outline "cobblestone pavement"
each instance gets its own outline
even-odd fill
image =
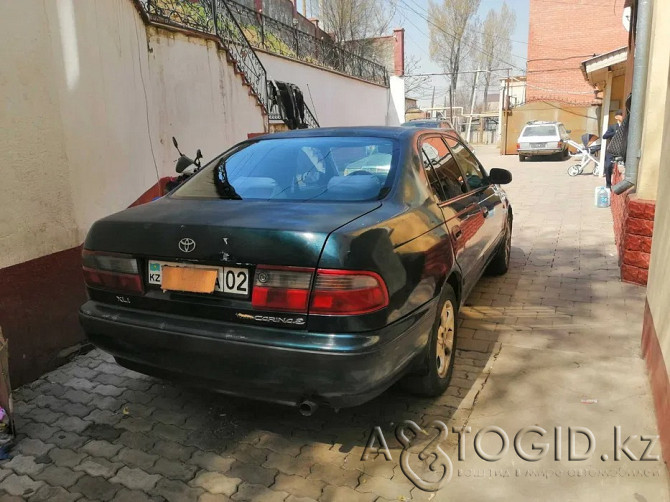
[[[437,418],[450,425],[507,424],[517,428],[537,424],[571,426],[621,419],[645,430],[628,432],[655,434],[655,424],[643,363],[638,356],[644,290],[619,282],[610,212],[593,208],[593,188],[599,181],[589,177],[568,178],[566,162],[520,162],[512,157],[501,159],[488,147],[478,152],[489,167],[497,165],[512,169],[515,181],[507,190],[516,210],[511,271],[504,277],[483,279],[461,312],[457,359],[452,385],[440,399],[420,399],[394,387],[367,405],[339,411],[321,409],[313,417],[302,417],[294,409],[213,394],[168,383],[124,369],[99,350],[92,351],[14,392],[15,411],[20,439],[11,460],[0,463],[0,500],[61,501],[69,500],[124,501],[165,500],[344,501],[433,500],[489,500],[549,500],[667,500],[667,477],[661,462],[653,462],[655,471],[642,479],[631,474],[627,478],[570,480],[539,473],[539,479],[502,480],[491,462],[468,471],[458,462],[453,433],[443,446],[454,463],[451,483],[437,493],[422,492],[406,478],[399,466],[400,445],[393,433],[395,424],[407,418],[424,425]],[[381,426],[393,460],[377,453],[378,442],[366,460],[361,459],[373,426]],[[517,460],[503,466],[517,468],[524,463]],[[570,423],[575,416],[587,422]]]

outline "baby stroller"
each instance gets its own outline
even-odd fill
[[[569,167],[567,171],[570,176],[576,176],[583,173],[585,169],[590,163],[594,163],[592,175],[596,176],[600,175],[599,164],[598,158],[595,155],[599,153],[601,148],[601,140],[597,135],[587,134],[582,135],[582,145],[572,140],[567,140],[568,144],[578,151],[574,154],[570,153],[571,157],[578,157],[578,163]]]

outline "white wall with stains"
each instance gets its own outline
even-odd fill
[[[264,119],[256,102],[214,42],[145,26],[131,0],[34,0],[27,2],[6,2],[0,21],[4,42],[0,47],[0,150],[3,154],[0,229],[0,268],[80,245],[90,225],[99,218],[125,208],[157,182],[157,177],[171,175],[177,155],[170,138],[175,135],[186,155],[201,147],[206,161],[253,132],[264,131]]]

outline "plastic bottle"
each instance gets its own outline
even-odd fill
[[[605,187],[600,186],[598,190],[597,194],[597,207],[601,208],[605,208],[610,206],[610,194],[609,190]]]

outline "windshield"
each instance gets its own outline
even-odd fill
[[[556,126],[552,125],[540,125],[538,126],[529,126],[525,128],[522,134],[522,137],[537,136],[557,136]]]
[[[377,199],[388,191],[391,181],[391,167],[394,161],[394,141],[389,139],[362,137],[272,138],[244,145],[230,153],[213,161],[175,191],[172,195],[181,198],[220,198],[220,182],[224,168],[230,184],[242,199],[317,201],[360,201]]]
[[[429,128],[450,128],[449,124],[446,122],[441,122],[433,120],[415,120],[403,123],[402,126],[406,127]]]

